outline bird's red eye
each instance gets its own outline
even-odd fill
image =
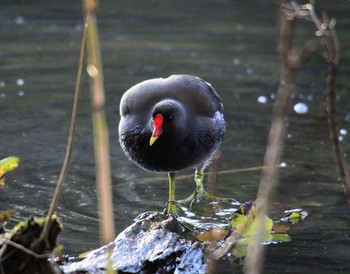
[[[154,126],[157,127],[161,127],[163,123],[163,118],[162,114],[156,114],[154,118]]]

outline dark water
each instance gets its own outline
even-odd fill
[[[168,191],[166,175],[148,173],[135,166],[124,157],[117,139],[118,106],[121,95],[129,87],[144,79],[167,76],[176,73],[195,74],[208,81],[217,89],[224,103],[227,132],[221,148],[221,156],[217,162],[219,171],[225,171],[258,166],[262,164],[271,115],[271,109],[279,78],[279,63],[275,48],[275,1],[249,1],[234,1],[103,1],[99,13],[99,29],[103,53],[108,121],[110,129],[114,203],[117,231],[127,227],[139,213],[149,210],[162,210]],[[65,4],[59,1],[2,1],[0,13],[0,114],[1,120],[0,159],[14,154],[22,159],[19,169],[7,175],[7,186],[0,191],[1,210],[12,209],[16,211],[14,219],[19,220],[32,214],[43,214],[48,207],[64,156],[82,29],[81,2]],[[305,103],[309,111],[303,115],[292,112],[289,121],[288,136],[282,161],[288,165],[281,172],[280,184],[273,198],[271,218],[282,217],[284,209],[303,208],[309,212],[309,217],[302,223],[292,226],[290,233],[293,240],[288,243],[267,246],[265,273],[350,273],[350,256],[349,207],[345,202],[341,184],[337,177],[328,133],[325,88],[326,63],[319,57],[313,57],[304,67],[299,78],[294,104]],[[86,78],[79,112],[74,155],[58,210],[65,227],[60,239],[67,253],[74,255],[99,246],[89,93]],[[342,43],[342,65],[338,82],[339,125],[342,130],[342,143],[347,154],[350,150],[349,68],[350,23],[348,15],[350,2],[338,1],[319,1],[319,6],[328,10],[330,16],[337,18],[339,37]],[[258,186],[260,171],[219,174],[218,194],[242,201],[254,200]],[[194,190],[194,183],[191,178],[177,181],[177,198],[184,198]],[[225,258],[218,268],[218,273],[241,273],[241,266]],[[310,23],[298,24],[298,44],[314,32]],[[191,169],[180,174],[192,174]],[[266,99],[266,103],[259,103],[259,99]]]

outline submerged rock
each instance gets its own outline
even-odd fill
[[[63,273],[105,273],[107,261],[107,253],[109,249],[112,253],[111,255],[113,268],[120,273],[205,273],[204,255],[202,247],[199,243],[191,243],[179,235],[185,231],[175,218],[161,213],[155,213],[145,218],[137,221],[120,233],[114,241],[107,245],[93,251],[82,261],[69,264],[62,267]]]

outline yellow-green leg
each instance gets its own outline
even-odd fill
[[[175,195],[175,172],[170,172],[168,173],[169,181],[169,196],[167,212],[169,214],[175,214],[176,212]]]
[[[190,207],[190,211],[194,202],[198,203],[203,199],[211,199],[215,201],[232,201],[232,199],[228,198],[224,198],[213,195],[205,191],[203,183],[204,177],[204,170],[203,166],[198,166],[195,171],[195,174],[194,179],[196,183],[196,188],[194,192],[188,197],[182,200],[177,201],[177,204],[185,204],[189,203]],[[169,207],[170,209],[171,205],[169,202],[168,209],[168,213],[169,211]],[[170,189],[169,191],[169,196],[170,194]],[[169,201],[171,200],[169,197]],[[170,174],[169,177],[170,179]]]
[[[194,192],[189,198],[192,200],[190,204],[190,208],[192,208],[192,205],[195,200],[200,201],[197,199],[201,199],[206,193],[204,189],[203,182],[204,176],[204,172],[202,167],[200,166],[201,167],[197,167],[195,171],[195,175],[194,177],[196,184],[196,188]]]
[[[195,175],[196,189],[197,192],[202,192],[204,189],[203,185],[204,173],[203,169],[201,167],[197,167],[195,171]]]
[[[185,203],[190,202],[192,206],[192,204],[197,198],[201,198],[206,192],[205,192],[203,184],[204,174],[203,168],[201,166],[196,168],[195,173],[194,179],[196,183],[196,188],[194,192],[188,197],[185,199],[178,201],[178,203]]]
[[[196,199],[202,199],[202,197],[205,197],[216,200],[231,200],[229,199],[218,197],[209,193],[206,191],[205,190],[203,185],[204,175],[204,170],[202,166],[198,166],[195,171],[195,175],[196,189],[193,195],[193,201]]]

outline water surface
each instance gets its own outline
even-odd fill
[[[180,73],[197,75],[209,82],[216,88],[223,100],[227,130],[217,165],[220,172],[262,165],[271,116],[271,110],[279,79],[279,62],[275,47],[275,1],[247,1],[243,2],[223,1],[132,1],[103,1],[99,13],[99,27],[104,65],[108,123],[110,128],[113,190],[117,231],[120,231],[132,223],[132,219],[142,212],[163,209],[168,189],[166,174],[150,173],[140,169],[126,159],[119,145],[117,132],[119,100],[126,89],[142,80]],[[0,159],[14,154],[22,158],[20,167],[7,176],[8,185],[0,191],[1,209],[16,209],[15,221],[33,214],[42,214],[47,210],[63,160],[69,123],[82,29],[81,2],[67,4],[33,0],[30,5],[5,0],[0,11],[0,86],[1,146]],[[265,273],[303,273],[310,271],[320,273],[350,273],[349,212],[334,165],[334,159],[328,135],[325,88],[326,64],[320,57],[314,57],[304,67],[299,78],[294,104],[305,103],[309,109],[303,116],[291,111],[283,161],[287,166],[281,170],[280,183],[272,201],[271,218],[281,218],[285,209],[302,208],[309,212],[309,217],[302,223],[292,226],[290,233],[293,240],[288,243],[267,246]],[[81,98],[74,152],[70,169],[58,210],[65,227],[59,238],[67,253],[74,255],[99,246],[89,92],[86,77]],[[349,140],[350,120],[349,103],[349,67],[350,23],[347,15],[350,4],[345,1],[334,3],[319,1],[319,6],[328,10],[330,15],[337,18],[343,58],[338,85],[339,124],[341,129],[345,154],[350,151]],[[258,188],[260,171],[252,171],[218,175],[217,193],[221,196],[232,197],[242,202],[254,199]],[[178,181],[176,194],[178,198],[184,198],[194,190],[195,182],[191,178]],[[241,272],[241,266],[226,258],[218,267],[217,273]],[[298,44],[314,32],[310,23],[298,24]],[[186,170],[181,175],[192,174],[193,170]]]

